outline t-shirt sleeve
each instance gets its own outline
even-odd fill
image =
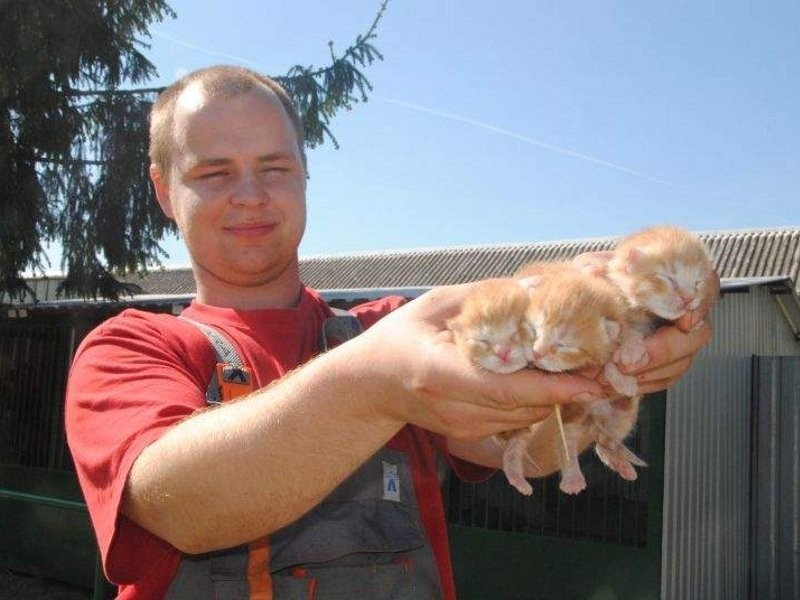
[[[165,560],[180,560],[173,548],[119,514],[122,493],[131,467],[143,449],[176,424],[204,406],[205,387],[214,364],[213,350],[191,327],[170,316],[128,311],[105,322],[87,336],[78,349],[71,369],[66,392],[66,427],[69,446],[97,537],[106,574],[112,581],[123,584],[139,579]]]
[[[432,432],[428,432],[433,445],[440,454],[445,457],[448,463],[458,477],[463,481],[471,483],[478,483],[484,481],[490,477],[496,472],[495,468],[475,464],[451,454],[448,449],[447,440],[444,436]]]
[[[398,308],[407,302],[406,298],[399,296],[390,296],[358,305],[349,311],[358,318],[364,328],[367,329],[383,317],[392,311]]]

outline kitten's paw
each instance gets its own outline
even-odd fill
[[[630,481],[637,480],[638,474],[629,458],[635,459],[637,464],[641,466],[647,466],[642,460],[627,448],[621,445],[613,449],[598,443],[595,447],[595,452],[603,463],[612,470],[617,473],[624,479]]]
[[[613,450],[607,446],[600,443],[596,443],[594,448],[596,454],[603,464],[609,468],[613,469],[612,464],[612,458]]]
[[[521,494],[527,496],[531,496],[533,493],[533,489],[529,482],[523,477],[513,477],[506,473],[507,478],[510,484]]]
[[[638,383],[635,377],[628,375],[623,375],[613,362],[607,362],[604,367],[604,374],[606,379],[613,387],[616,391],[626,396],[635,396],[638,392]]]
[[[628,481],[633,481],[637,479],[638,475],[634,467],[627,461],[619,457],[616,457],[612,460],[611,465],[612,470],[619,474],[624,479]]]
[[[634,369],[646,366],[649,362],[650,358],[645,345],[643,336],[635,336],[627,339],[614,353],[613,358],[614,362],[620,364],[629,369]]]
[[[572,495],[582,492],[586,487],[586,482],[585,478],[580,470],[576,470],[562,475],[561,481],[558,488],[564,493]]]
[[[509,440],[503,454],[503,470],[509,483],[522,494],[528,496],[532,495],[533,491],[532,487],[528,481],[524,478],[524,460],[529,457],[526,448],[527,437],[523,435],[518,435]]]
[[[512,463],[504,459],[504,464],[503,471],[510,485],[512,486],[522,494],[526,496],[532,495],[533,489],[529,482],[525,479],[521,462],[516,462]]]
[[[533,492],[533,488],[524,476],[524,472],[521,460],[517,459],[510,460],[504,455],[504,461],[503,471],[510,485],[512,486],[522,494],[529,497]]]
[[[619,455],[627,461],[637,466],[642,467],[648,467],[647,463],[637,455],[625,446],[621,444],[619,451]]]

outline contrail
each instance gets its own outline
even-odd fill
[[[668,186],[674,186],[675,184],[637,171],[624,166],[535,139],[479,121],[412,103],[379,96],[372,96],[377,100],[425,113],[464,123],[520,140],[529,144],[616,170],[657,183]],[[190,49],[233,60],[262,69],[261,65],[249,59],[212,50],[185,41],[157,30],[151,30],[151,34]]]
[[[263,68],[263,66],[249,59],[216,51],[190,43],[157,30],[150,30],[150,33],[155,36],[185,47],[194,50],[217,56],[224,58],[234,60],[261,69]]]
[[[517,139],[527,143],[576,158],[621,171],[662,185],[672,186],[676,184],[656,178],[621,165],[538,140],[479,121],[416,104],[378,96],[372,96],[377,100],[425,113],[468,124],[496,133]]]

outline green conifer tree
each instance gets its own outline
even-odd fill
[[[166,255],[158,243],[175,226],[163,216],[154,199],[148,176],[148,121],[150,107],[160,88],[137,88],[155,75],[155,69],[146,57],[149,24],[177,16],[164,0],[0,0],[0,297],[22,299],[33,293],[21,275],[26,271],[42,272],[48,266],[44,249],[47,243],[59,243],[63,248],[61,268],[67,275],[58,293],[71,296],[114,298],[134,290],[116,278],[144,270]],[[383,57],[371,43],[388,1],[383,2],[370,28],[338,57],[331,47],[331,64],[322,68],[295,66],[285,75],[276,77],[294,99],[305,125],[307,144],[313,147],[327,140],[337,145],[328,124],[336,112],[366,99],[371,85],[360,69]]]

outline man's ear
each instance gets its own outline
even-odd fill
[[[166,176],[157,165],[151,163],[149,170],[150,177],[153,184],[156,197],[165,215],[169,218],[174,220],[174,214],[171,205],[169,190],[169,184]]]

